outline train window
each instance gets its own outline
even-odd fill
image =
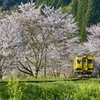
[[[77,60],[77,63],[80,64],[82,63],[82,60]]]
[[[88,61],[88,64],[92,64],[92,60],[90,58]]]

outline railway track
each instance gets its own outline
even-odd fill
[[[53,82],[66,81],[78,81],[85,80],[89,80],[89,78],[70,78],[68,79],[56,80],[57,79],[53,80],[20,80],[17,82],[22,83],[26,82],[29,83],[38,83],[49,82]],[[9,81],[1,81],[0,83],[7,83]]]

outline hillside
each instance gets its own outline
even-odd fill
[[[35,1],[37,6],[38,4],[38,6],[42,4],[44,4],[45,6],[45,4],[49,6],[51,6],[57,9],[58,8],[62,6],[62,7],[65,6],[69,5],[71,1],[72,0],[66,0],[68,1],[64,0],[33,0],[34,3]],[[14,6],[19,5],[21,2],[26,3],[32,0],[0,0],[0,6],[4,7],[2,9],[2,10],[6,10],[10,9]]]
[[[26,3],[32,0],[0,0],[0,6],[2,6],[2,9],[0,10],[6,10],[13,9],[11,8],[17,5],[21,4],[21,2]],[[34,3],[36,0],[33,0]]]
[[[56,9],[60,7],[67,6],[71,3],[72,0],[36,0],[36,4],[39,5],[44,4],[45,6],[45,4],[52,7],[56,8]]]
[[[90,26],[99,22],[100,22],[100,1],[98,0],[44,0],[44,2],[41,1],[43,0],[37,0],[36,3],[38,5],[43,4],[41,3],[46,4],[48,5],[56,8],[56,9],[60,7],[61,5],[64,9],[62,10],[67,10],[66,7],[68,7],[69,9],[68,5],[71,4],[69,11],[70,9],[71,11],[75,17],[76,22],[77,22],[80,29],[79,36],[83,37],[81,38],[81,42],[85,41],[87,40],[86,36],[87,37],[88,32],[86,32],[86,27],[90,27]]]
[[[80,31],[79,35],[82,37],[81,41],[85,41],[86,40],[86,36],[87,32],[85,30],[86,27],[90,27],[92,24],[96,24],[96,23],[100,22],[100,1],[98,0],[73,0],[72,3],[72,13],[74,14],[75,18],[78,23],[79,28],[80,26]]]

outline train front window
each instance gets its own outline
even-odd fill
[[[77,63],[80,64],[82,63],[82,60],[77,60]]]
[[[90,58],[88,61],[88,64],[92,64],[92,60]]]

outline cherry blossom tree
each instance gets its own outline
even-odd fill
[[[59,41],[63,41],[65,38],[66,43],[65,47],[67,48],[68,47],[69,49],[72,48],[75,43],[75,41],[77,42],[79,38],[77,37],[75,37],[77,33],[78,28],[76,24],[72,15],[67,14],[60,12],[60,9],[56,10],[53,8],[45,6],[46,7],[42,9],[41,6],[37,8],[36,8],[35,4],[31,2],[32,3],[28,2],[30,3],[20,5],[19,8],[20,13],[18,12],[12,12],[11,15],[6,15],[5,18],[2,19],[0,25],[0,43],[2,54],[7,56],[8,55],[12,56],[12,59],[9,60],[14,62],[12,63],[19,68],[20,71],[30,75],[34,75],[34,72],[37,78],[38,74],[38,73],[41,68],[45,66],[43,65],[47,66],[44,63],[48,62],[49,63],[55,60],[55,61],[60,59],[60,53],[64,51],[61,50],[61,52],[58,52],[58,48],[60,51],[58,44]],[[63,46],[59,47],[62,48],[63,48]]]
[[[34,33],[36,34],[37,33],[41,35],[42,38],[43,36],[43,38],[38,40],[42,40],[41,43],[44,43],[39,45],[42,45],[40,46],[44,45],[44,47],[41,49],[46,49],[45,46],[45,44],[47,44],[49,49],[50,48],[51,48],[51,46],[52,44],[54,49],[52,49],[56,51],[54,52],[54,51],[47,50],[49,51],[46,51],[51,53],[46,54],[48,55],[49,54],[51,55],[53,52],[53,61],[55,57],[54,56],[58,53],[54,53],[56,52],[59,52],[55,49],[56,47],[58,43],[57,42],[58,41],[62,39],[64,38],[62,37],[66,37],[67,44],[69,44],[68,40],[70,39],[67,38],[71,38],[70,40],[70,42],[72,42],[72,39],[74,44],[75,38],[75,36],[77,32],[78,28],[76,24],[75,22],[74,24],[74,19],[72,15],[64,14],[62,13],[58,10],[54,10],[54,8],[50,9],[50,7],[46,7],[43,9],[42,10],[43,16],[40,11],[41,11],[41,8],[35,9],[33,11],[35,17],[33,20],[32,17],[30,17],[31,18],[26,20],[26,24],[27,24],[27,20],[31,20],[32,21],[28,22],[29,25],[27,29],[29,31],[33,29],[30,29],[30,27],[34,29]],[[31,10],[24,12],[27,15],[25,16],[29,16]],[[59,57],[56,55],[56,59],[54,60],[58,59],[59,61],[60,54]],[[37,12],[38,12],[39,16],[37,16],[37,13],[34,13]],[[54,45],[53,44],[55,43],[56,41],[56,46]],[[38,31],[37,31],[36,27],[37,28],[38,25]],[[40,28],[40,33],[39,30],[39,26]],[[41,56],[42,60],[44,59]],[[52,43],[50,42],[55,41]],[[50,57],[49,55],[48,60]],[[23,7],[24,6],[19,6],[22,7]],[[25,21],[24,19],[23,23]],[[38,39],[38,38],[37,36],[37,41]],[[28,18],[29,18],[29,17],[25,17]],[[29,37],[29,32],[28,35]],[[70,37],[73,37],[73,39],[72,38]],[[38,68],[40,67],[35,67]],[[33,9],[33,7],[31,8]],[[20,8],[22,9],[24,8]],[[78,39],[77,37],[76,39]],[[42,52],[41,54],[43,54]],[[25,6],[24,7],[25,9]],[[24,24],[25,26],[25,23]],[[38,60],[39,62],[39,59]]]
[[[13,51],[14,48],[16,44],[19,44],[20,40],[19,32],[20,34],[19,26],[20,28],[19,23],[15,23],[17,22],[17,17],[14,17],[18,15],[15,14],[14,16],[12,13],[12,16],[6,15],[3,17],[4,18],[0,20],[0,51],[1,59],[0,57],[1,64],[0,69],[1,67],[1,72],[0,72],[2,75],[5,69],[6,68],[10,68],[8,67],[14,64],[14,63],[12,59],[13,59],[15,55]]]
[[[98,25],[92,25],[91,27],[86,29],[86,30],[92,34],[88,35],[88,42],[85,44],[93,55],[94,55],[95,59],[95,68],[98,69],[99,73],[100,76],[100,59],[99,61],[100,57],[100,23],[96,24]]]

